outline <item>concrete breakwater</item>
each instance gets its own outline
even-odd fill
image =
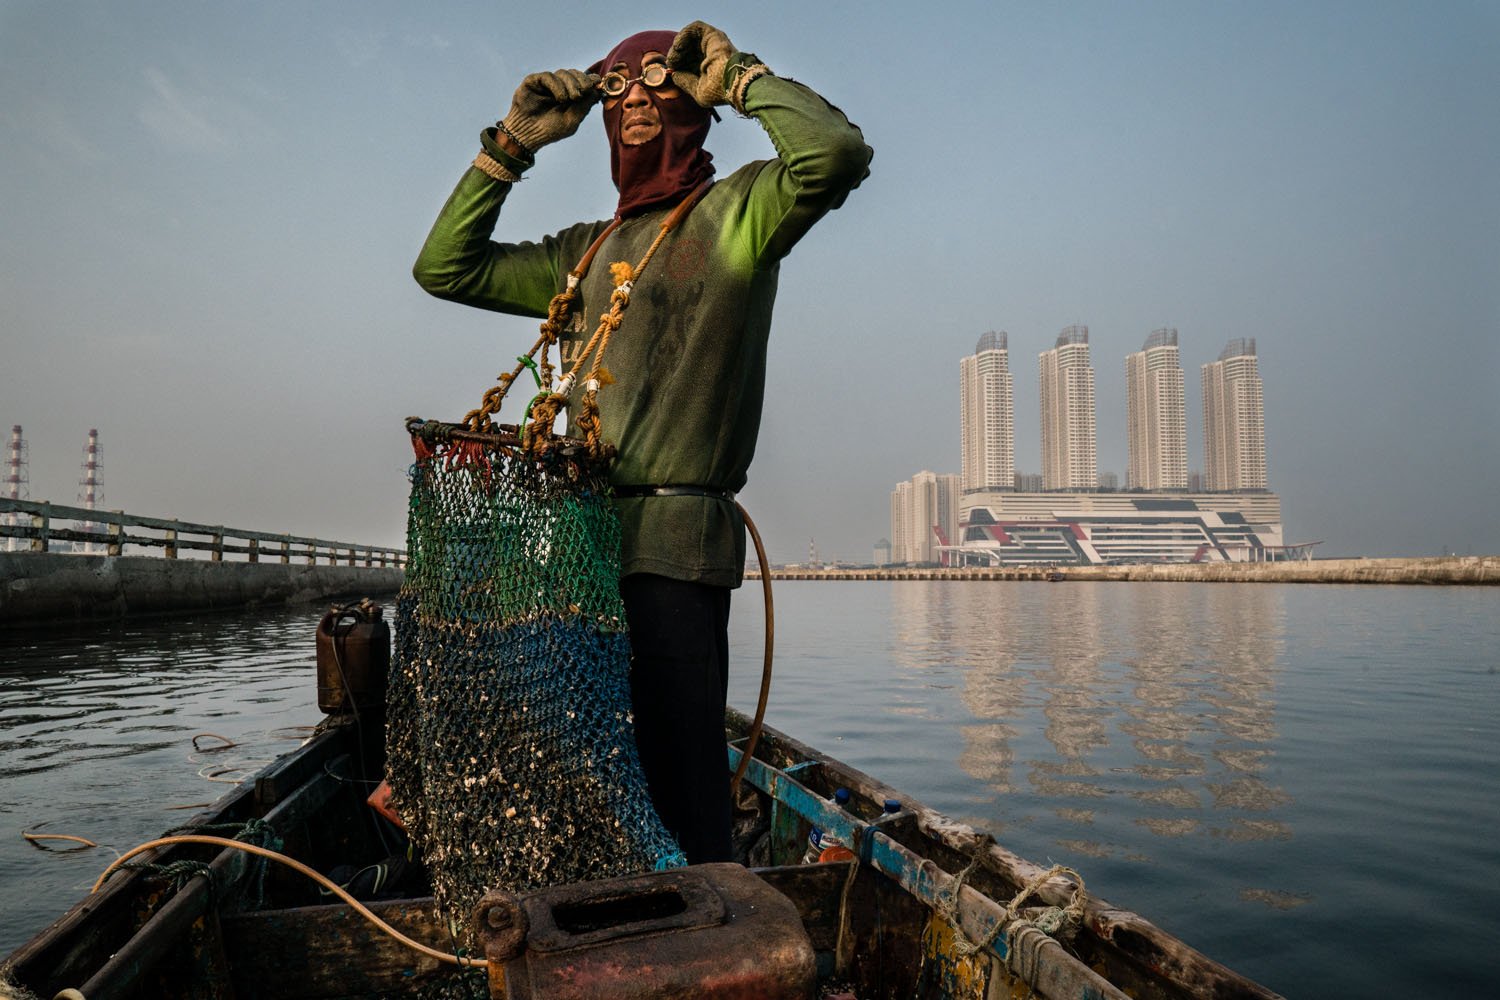
[[[233,562],[128,556],[83,555],[40,552],[0,552],[0,625],[56,620],[110,618],[129,615],[315,601],[343,597],[393,593],[400,587],[404,571],[396,567]]]
[[[937,567],[821,568],[785,568],[772,570],[772,580],[958,580],[1121,581],[1417,584],[1428,585],[1500,585],[1500,556],[1449,556],[1421,558],[1364,558],[1262,563],[1195,563],[1094,566],[1021,566],[945,568]],[[759,571],[750,571],[747,576],[758,580]]]

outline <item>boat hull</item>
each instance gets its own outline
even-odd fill
[[[735,845],[748,877],[795,930],[796,972],[772,977],[791,991],[723,995],[808,996],[809,982],[865,1000],[963,1000],[995,997],[1108,998],[1273,998],[1276,994],[1222,966],[1137,915],[1081,892],[1076,878],[1036,866],[891,787],[768,727],[763,732],[736,796]],[[464,972],[395,942],[343,904],[330,902],[305,877],[233,850],[177,844],[142,855],[148,863],[197,862],[204,870],[176,888],[147,871],[123,871],[8,958],[2,969],[19,985],[46,999],[74,987],[90,1000],[222,998],[226,1000],[349,1000],[405,994]],[[375,775],[361,773],[360,762],[379,759],[354,721],[335,716],[312,740],[238,787],[188,825],[202,829],[266,822],[289,853],[322,872],[394,860],[393,830],[364,801]],[[727,955],[753,954],[750,943],[729,936],[708,946],[681,929],[659,928],[647,933],[620,933],[611,946],[621,960],[589,969],[595,997],[612,974],[623,988],[646,982],[638,971],[647,957],[663,953],[661,980],[680,992],[619,993],[623,996],[704,996]],[[451,954],[452,938],[438,921],[419,872],[366,905],[411,938]],[[550,971],[545,953],[527,947],[524,966],[497,960],[496,969],[515,967],[511,996],[557,996],[557,967],[578,969],[584,947]],[[855,860],[801,864],[814,825],[848,845]],[[750,722],[732,711],[726,719],[729,770],[739,765]],[[1072,908],[1076,917],[1071,932],[1043,933],[1051,915]],[[759,956],[749,966],[770,968],[780,960]],[[847,804],[834,804],[839,787],[851,791]]]

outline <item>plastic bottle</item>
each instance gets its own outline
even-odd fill
[[[814,863],[831,860],[847,860],[854,856],[835,834],[814,826],[809,834],[807,851],[802,863]],[[851,798],[850,790],[841,787],[836,790],[831,801],[842,810],[847,808]],[[835,852],[835,857],[825,857],[831,851]]]
[[[813,826],[809,831],[807,849],[802,860],[802,864],[809,864],[816,863],[821,850],[820,844],[822,835],[821,827]]]

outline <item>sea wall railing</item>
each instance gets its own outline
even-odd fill
[[[223,562],[226,554],[242,556],[250,563],[269,561],[372,567],[406,567],[405,549],[366,545],[135,515],[114,511],[65,506],[51,503],[0,498],[0,551],[13,550],[37,552],[62,551],[119,556],[127,545],[160,550],[165,558],[176,559],[182,551],[206,553],[210,561]]]

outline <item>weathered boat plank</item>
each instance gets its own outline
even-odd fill
[[[328,728],[314,735],[302,751],[286,755],[273,762],[250,779],[253,784],[256,804],[262,814],[274,808],[293,792],[301,788],[320,771],[325,768],[327,760],[337,752],[343,751],[350,737],[349,726]]]
[[[331,1000],[399,991],[435,977],[452,975],[456,968],[409,949],[380,931],[345,904],[335,904],[239,914],[225,917],[222,922],[236,1000]],[[407,936],[439,949],[452,946],[436,915],[432,898],[367,903],[376,915]]]
[[[810,866],[782,866],[754,869],[755,874],[789,899],[797,909],[815,951],[831,959],[838,940],[840,901],[845,879],[845,865],[814,865]]]

